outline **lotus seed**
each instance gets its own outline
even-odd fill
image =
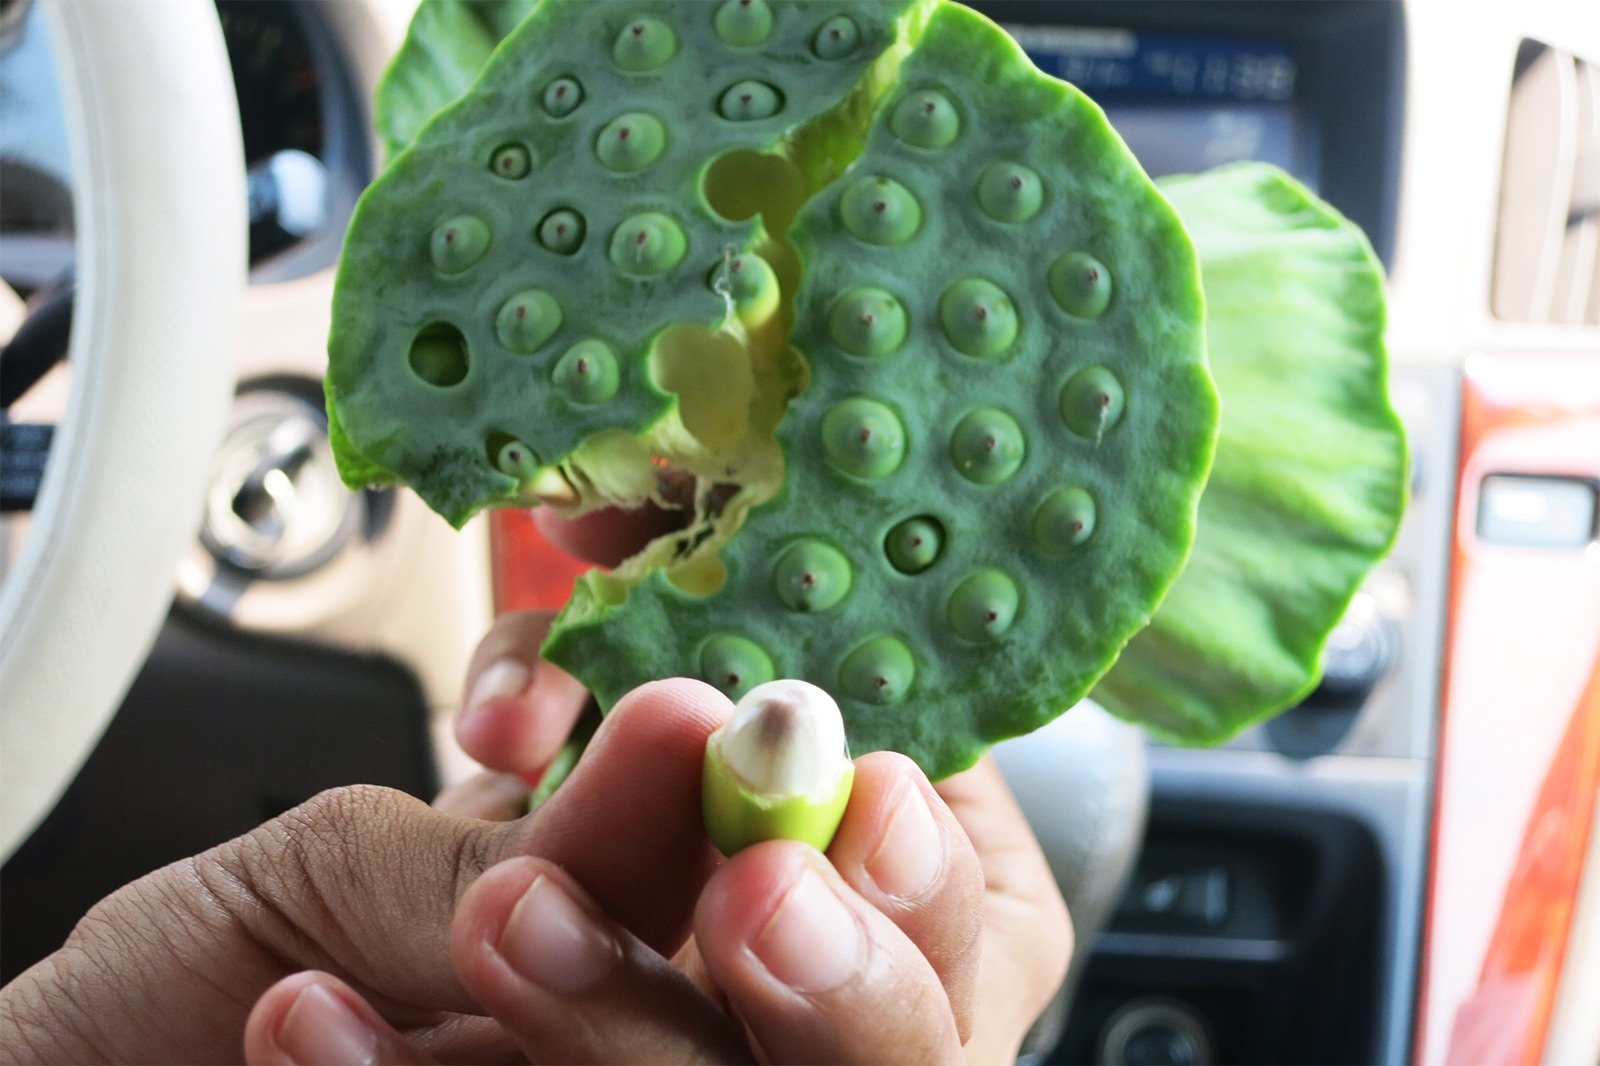
[[[1060,413],[1067,427],[1078,436],[1098,441],[1119,422],[1124,410],[1125,396],[1121,383],[1111,371],[1100,366],[1082,368],[1069,377],[1060,394]]]
[[[1026,448],[1021,428],[1012,416],[998,408],[986,407],[971,411],[959,421],[951,438],[950,455],[958,471],[967,479],[977,484],[988,485],[1001,483],[1014,475],[1024,459]]]
[[[1007,223],[1021,223],[1035,216],[1041,207],[1043,198],[1042,182],[1037,171],[1020,164],[1005,162],[991,162],[981,172],[977,188],[977,196],[983,212],[996,221]]]
[[[922,219],[921,207],[914,195],[904,186],[888,178],[876,177],[863,177],[852,183],[840,198],[840,214],[845,228],[857,238],[875,245],[898,245],[910,240],[920,227]]]
[[[702,645],[699,655],[701,678],[735,700],[756,685],[773,680],[775,672],[771,658],[760,646],[746,638],[729,634],[713,636]]]
[[[480,219],[472,216],[462,215],[447,220],[434,229],[430,242],[430,254],[434,266],[443,274],[456,274],[464,271],[484,257],[492,241],[488,225]]]
[[[528,447],[520,441],[513,440],[499,448],[495,461],[498,469],[508,476],[514,478],[520,483],[530,479],[539,466],[539,460]]]
[[[1039,547],[1048,554],[1057,555],[1065,554],[1088,540],[1095,528],[1096,510],[1094,500],[1086,490],[1076,487],[1059,488],[1046,496],[1037,509],[1032,524],[1032,534]]]
[[[718,112],[722,117],[731,121],[752,121],[768,118],[778,113],[783,107],[783,96],[772,85],[752,80],[744,80],[736,83],[728,88],[719,99]]]
[[[960,120],[949,98],[937,90],[923,89],[906,94],[895,107],[889,122],[891,132],[906,143],[926,149],[938,149],[949,145],[959,133]]]
[[[821,424],[822,441],[829,460],[837,470],[859,478],[872,479],[887,477],[900,467],[906,451],[906,434],[899,416],[882,402],[856,396],[837,403],[825,415]]]
[[[760,44],[770,36],[773,26],[773,15],[765,0],[728,0],[718,8],[714,20],[714,27],[719,37],[727,44],[738,47],[748,47]]]
[[[947,607],[947,616],[953,631],[962,639],[975,643],[991,643],[1009,629],[1015,619],[1019,604],[1019,594],[1016,582],[1000,570],[986,569],[970,575],[960,583],[952,594]]]
[[[572,113],[583,100],[584,94],[581,84],[571,77],[562,77],[551,82],[543,92],[542,103],[547,113],[556,118],[564,117]]]
[[[540,223],[537,230],[537,238],[542,246],[557,254],[570,255],[577,251],[582,244],[586,233],[586,223],[582,215],[570,209],[562,208],[550,212]]]
[[[501,308],[496,319],[496,335],[501,344],[510,351],[519,354],[531,354],[546,342],[561,324],[562,314],[560,306],[550,293],[539,289],[528,289],[513,295]]]
[[[445,387],[456,385],[465,378],[468,368],[468,356],[464,337],[454,326],[438,323],[424,328],[413,341],[408,354],[409,365],[415,374],[430,385]]]
[[[1106,310],[1112,295],[1112,281],[1109,273],[1104,265],[1092,257],[1080,252],[1068,252],[1058,257],[1049,268],[1048,281],[1051,292],[1059,306],[1070,315],[1081,318],[1096,318]]]
[[[812,49],[815,55],[824,60],[837,60],[849,57],[856,49],[860,39],[860,31],[855,21],[848,16],[842,14],[831,17],[822,24],[813,38]]]
[[[735,311],[739,318],[748,323],[757,323],[767,320],[777,310],[780,294],[777,278],[769,264],[761,257],[752,253],[743,253],[727,259],[712,270],[711,283],[713,290],[724,294],[734,302]]]
[[[656,69],[670,60],[677,50],[677,39],[672,29],[660,19],[644,17],[630,21],[617,36],[613,46],[613,57],[618,67],[625,71],[640,72]]]
[[[620,371],[617,359],[610,347],[600,340],[591,338],[579,341],[570,347],[557,363],[552,374],[554,384],[570,402],[582,405],[594,405],[607,402],[617,393],[620,382]]]
[[[882,289],[873,287],[859,287],[848,290],[836,298],[829,312],[830,336],[839,347],[852,354],[869,357],[881,356],[893,352],[902,345],[907,335],[908,321],[905,308],[893,295]]]
[[[945,291],[939,302],[940,322],[946,337],[957,350],[975,357],[992,357],[1005,351],[1015,340],[1018,330],[1018,321],[1014,305],[1005,292],[991,282],[978,278],[970,278],[958,282]]]
[[[521,179],[529,173],[531,168],[531,152],[526,146],[516,143],[508,143],[497,147],[491,155],[490,171],[498,176],[509,179]]]
[[[666,135],[662,123],[655,116],[642,112],[630,112],[619,116],[603,128],[596,142],[596,154],[601,164],[612,170],[625,173],[638,171],[658,159],[665,149]]]
[[[903,574],[914,575],[927,570],[941,556],[944,540],[943,526],[932,518],[924,516],[905,520],[891,529],[885,541],[885,551],[892,565]]]
[[[802,612],[814,612],[826,610],[843,600],[851,588],[853,572],[850,562],[842,552],[824,541],[809,538],[792,544],[780,555],[774,567],[774,583],[780,600],[791,610]]]
[[[839,689],[841,694],[859,701],[881,705],[897,703],[905,698],[915,677],[915,661],[905,643],[894,636],[880,635],[865,641],[846,656],[839,669]]]
[[[683,259],[687,249],[686,238],[682,229],[673,219],[656,212],[646,212],[629,217],[616,228],[610,244],[609,256],[614,265],[625,273],[635,275],[655,275],[670,269]]]

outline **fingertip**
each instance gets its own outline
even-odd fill
[[[347,984],[332,975],[318,971],[306,971],[282,979],[260,996],[246,1022],[244,1045],[247,1062],[261,1066],[286,1066],[290,1064],[362,1064],[380,1061],[399,1064],[425,1063],[431,1061],[408,1042]]]

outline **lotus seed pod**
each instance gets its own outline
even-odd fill
[[[537,238],[544,247],[561,255],[569,255],[577,251],[582,244],[586,233],[586,222],[580,214],[570,209],[562,208],[551,212],[542,219],[537,230]]]
[[[535,351],[551,337],[561,324],[562,314],[560,307],[549,293],[538,289],[530,289],[514,294],[502,307],[496,318],[496,335],[501,344],[509,351],[520,354],[529,354]]]
[[[943,528],[936,520],[925,517],[916,517],[897,524],[889,533],[885,542],[885,552],[895,569],[907,575],[919,574],[929,568],[938,558],[943,548],[944,538]]]
[[[430,254],[434,265],[442,274],[461,273],[481,260],[490,248],[491,236],[488,227],[481,219],[471,216],[457,216],[442,223],[433,231],[430,241]]]
[[[1060,394],[1060,414],[1068,428],[1080,437],[1097,441],[1118,424],[1124,414],[1125,396],[1121,383],[1111,371],[1101,366],[1091,366],[1077,371],[1068,379]]]
[[[728,88],[719,99],[718,112],[722,117],[731,121],[751,121],[768,118],[776,114],[782,109],[783,101],[781,94],[772,86],[758,81],[747,80],[736,83]]]
[[[829,314],[830,339],[845,351],[859,356],[874,357],[886,355],[900,348],[906,338],[908,325],[905,307],[891,294],[876,287],[858,287],[845,292],[834,301]]]
[[[968,278],[959,281],[946,290],[939,302],[940,323],[946,337],[955,348],[968,355],[983,358],[996,356],[1009,349],[1017,337],[1018,323],[1015,307],[1004,291],[986,279]]]
[[[636,111],[620,115],[602,129],[596,142],[595,151],[601,164],[612,170],[627,173],[637,171],[651,164],[661,156],[666,147],[666,133],[660,120],[649,113]]]
[[[1017,471],[1025,457],[1026,447],[1021,428],[1012,416],[999,408],[987,407],[970,412],[959,421],[951,437],[950,456],[960,474],[978,485],[993,485],[1010,479]]]
[[[806,612],[823,611],[839,603],[849,593],[852,580],[852,568],[846,556],[829,543],[809,537],[792,545],[783,552],[774,567],[774,583],[779,597],[791,610]]]
[[[699,675],[706,682],[718,688],[731,698],[736,699],[755,686],[773,680],[775,673],[771,658],[762,648],[749,639],[735,635],[721,634],[708,639],[699,650]]]
[[[856,22],[847,15],[841,14],[827,19],[818,29],[812,41],[812,50],[817,57],[826,60],[837,60],[847,58],[854,53],[860,41],[860,30]]]
[[[430,121],[362,197],[339,272],[329,366],[330,435],[349,481],[405,481],[456,524],[485,506],[525,506],[539,491],[509,484],[486,440],[523,442],[583,511],[673,499],[686,523],[610,572],[584,575],[542,651],[590,687],[603,708],[651,678],[697,675],[735,694],[778,675],[820,683],[837,697],[854,751],[901,749],[937,778],[967,766],[996,740],[1033,729],[1083,696],[1147,619],[1184,562],[1218,416],[1204,361],[1198,268],[1181,224],[1089,100],[1035,70],[1005,34],[979,15],[939,0],[765,2],[771,30],[758,44],[732,43],[725,5],[636,0],[624,5],[542,0],[505,40],[462,98]],[[1086,440],[1062,415],[1060,394],[1076,369],[1112,367],[1126,399],[1114,431]],[[1117,294],[1095,315],[1075,314],[1052,283],[1051,264],[1092,237],[1094,255],[1117,269]],[[507,350],[495,322],[510,293],[547,292],[561,312],[560,324],[531,355]],[[1041,502],[1068,485],[1098,502],[1092,537],[1061,553],[1041,545]],[[490,240],[471,267],[446,274],[420,252],[441,218],[478,218]],[[969,597],[1000,612],[993,589],[955,594],[999,561],[1021,598],[997,643],[974,641]],[[746,78],[772,88],[782,108],[759,120],[730,120],[719,111],[727,87]],[[642,72],[618,61],[632,26],[647,19],[670,31],[671,55]],[[530,176],[508,181],[485,166],[486,145],[526,144]],[[581,83],[582,104],[564,115],[538,105],[561,78]],[[849,578],[837,583],[796,545],[823,545],[844,560]],[[558,239],[546,222],[570,210],[590,233]]]
[[[921,225],[922,211],[915,197],[900,183],[881,177],[863,177],[850,183],[840,200],[840,213],[845,226],[853,235],[872,244],[883,245],[900,245],[911,239]]]
[[[609,254],[612,263],[625,274],[650,275],[662,273],[677,265],[684,257],[687,247],[685,233],[673,219],[656,212],[648,212],[625,219],[613,234]]]
[[[620,370],[614,353],[605,343],[596,339],[586,339],[573,344],[563,355],[554,368],[553,381],[557,389],[573,403],[584,405],[602,404],[610,400],[617,394],[620,383]]]
[[[618,35],[613,46],[613,56],[618,67],[625,71],[634,72],[650,71],[660,67],[673,57],[677,50],[677,37],[671,27],[660,18],[642,17],[630,21]]]
[[[960,130],[960,120],[949,98],[942,92],[932,89],[923,89],[906,94],[895,107],[890,120],[890,128],[895,135],[907,143],[926,149],[942,149],[954,141]]]
[[[530,171],[532,162],[530,152],[526,146],[515,143],[507,143],[496,148],[491,157],[490,164],[491,172],[503,178],[514,180],[526,177]]]
[[[571,77],[562,77],[554,80],[547,86],[542,95],[542,104],[547,113],[556,118],[562,118],[574,112],[582,101],[584,94],[581,84]]]
[[[963,639],[975,643],[988,643],[998,639],[1010,629],[1017,615],[1020,597],[1015,581],[999,570],[987,569],[975,573],[963,580],[952,593],[948,607],[948,619],[953,631]]]
[[[1093,498],[1083,488],[1065,487],[1054,491],[1043,500],[1035,514],[1032,529],[1035,542],[1044,551],[1053,555],[1060,555],[1080,546],[1093,534],[1095,526],[1095,506]]]
[[[906,453],[906,434],[900,418],[885,404],[868,398],[851,397],[831,407],[821,422],[821,436],[829,460],[840,471],[864,479],[886,478],[900,467]]]
[[[980,176],[977,188],[977,197],[984,213],[997,222],[1018,223],[1027,221],[1039,213],[1043,200],[1043,189],[1039,173],[1024,165],[1006,162],[993,162],[986,166]]]
[[[1088,319],[1097,318],[1106,311],[1112,297],[1112,279],[1106,267],[1096,259],[1080,252],[1068,252],[1055,259],[1049,268],[1048,277],[1050,289],[1058,305],[1071,316]]]
[[[763,43],[772,33],[774,21],[771,9],[765,0],[726,0],[717,8],[714,24],[717,34],[725,43],[738,47],[752,47]]]
[[[759,685],[741,697],[728,721],[708,737],[702,777],[702,807],[708,835],[723,853],[730,856],[752,844],[771,839],[796,840],[823,851],[829,846],[847,807],[855,773],[845,743],[844,725],[837,705],[823,690],[800,680],[778,680]]]
[[[916,677],[916,663],[905,642],[895,636],[881,635],[867,640],[848,654],[841,664],[839,672],[839,689],[842,694],[868,705],[896,704],[905,700]]]

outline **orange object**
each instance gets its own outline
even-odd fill
[[[571,596],[577,577],[591,568],[593,564],[578,559],[555,547],[538,528],[529,510],[506,510],[494,511],[490,517],[490,538],[492,583],[496,615],[519,610],[560,610]]]

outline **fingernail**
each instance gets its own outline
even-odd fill
[[[478,677],[469,694],[458,723],[458,728],[465,728],[487,704],[494,700],[519,694],[527,687],[531,679],[531,671],[525,664],[513,659],[501,659],[490,664]]]
[[[279,1024],[275,1036],[276,1043],[292,1062],[302,1064],[354,1064],[361,1066],[376,1062],[378,1035],[334,993],[320,984],[310,984],[300,992]]]
[[[944,842],[924,795],[914,782],[905,781],[901,799],[896,805],[882,839],[866,864],[867,873],[878,887],[888,895],[904,899],[914,899],[926,893],[935,883],[944,865]]]
[[[498,951],[514,970],[531,982],[555,993],[580,993],[598,986],[613,966],[619,954],[619,947],[559,885],[543,874],[536,879],[515,906],[498,943]]]
[[[840,986],[857,971],[863,946],[858,921],[816,872],[807,867],[798,877],[752,946],[758,959],[774,977],[795,990],[809,993],[824,992]]]

